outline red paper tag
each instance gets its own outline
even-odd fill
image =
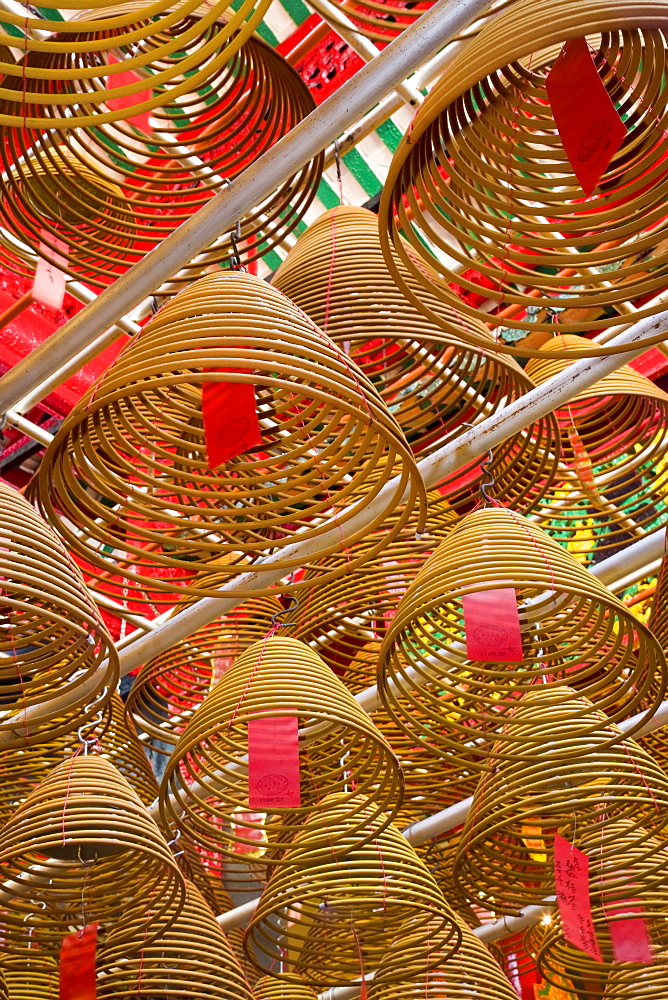
[[[61,945],[60,957],[59,1000],[96,1000],[96,951],[98,922],[87,925],[82,929],[64,938]]]
[[[504,588],[469,594],[462,597],[466,635],[467,659],[485,662],[521,662],[523,658],[522,643],[516,593],[513,588]]]
[[[267,840],[266,832],[262,828],[256,827],[248,827],[242,824],[246,822],[260,823],[263,819],[265,813],[245,812],[235,812],[234,817],[237,822],[232,824],[233,835],[255,842],[255,845],[234,841],[233,852],[237,854],[253,854],[258,855],[262,854]]]
[[[642,912],[642,907],[638,906],[632,907],[624,907],[623,911],[617,907],[614,911],[607,910],[608,917],[620,912],[627,914],[627,918],[608,922],[608,927],[611,939],[615,962],[631,962],[641,964],[652,964],[653,958],[646,922],[643,918],[630,916]]]
[[[152,93],[150,88],[127,95],[109,98],[106,102],[107,107],[113,111],[132,108],[151,99]],[[113,90],[143,80],[135,71],[126,71],[116,74],[112,74],[106,78],[106,89]],[[144,111],[134,115],[124,116],[123,120],[136,126],[146,132],[151,131],[150,111]],[[119,61],[111,55],[108,62],[115,63]]]
[[[575,947],[588,954],[600,963],[602,958],[592,918],[589,891],[589,857],[578,849],[572,846],[557,833],[554,840],[554,870],[556,891],[564,935],[567,941]]]
[[[39,243],[39,253],[45,255],[46,259],[41,256],[38,258],[32,292],[32,298],[57,310],[62,309],[67,278],[62,268],[67,266],[68,245],[53,235],[42,230],[40,234],[44,242]]]
[[[568,39],[545,80],[555,123],[572,168],[586,196],[590,196],[627,134],[627,130],[603,84],[585,38]]]
[[[257,413],[254,387],[251,383],[231,382],[205,382],[202,387],[202,413],[208,464],[212,471],[231,459],[262,443],[261,433]],[[235,373],[236,369],[215,369],[218,371]]]
[[[301,805],[298,730],[298,717],[293,717],[250,719],[248,723],[248,760],[249,806],[266,812],[276,808],[293,808]]]

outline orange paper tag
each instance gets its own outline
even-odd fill
[[[96,952],[98,923],[95,922],[64,938],[61,945],[60,957],[59,1000],[96,1000]]]
[[[567,40],[546,79],[546,87],[554,118],[566,155],[585,195],[589,196],[594,190],[626,136],[627,131],[608,93],[595,65],[585,38]]]
[[[53,235],[42,230],[40,235],[43,241],[39,245],[39,251],[40,255],[37,262],[32,293],[34,299],[56,310],[62,309],[65,292],[67,276],[61,268],[67,266],[68,245]],[[43,259],[42,254],[49,259]]]
[[[602,958],[592,918],[589,890],[589,857],[556,833],[554,841],[554,870],[556,891],[564,935],[567,941],[575,947],[588,954],[600,963]]]

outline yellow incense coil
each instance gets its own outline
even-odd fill
[[[72,732],[92,718],[103,708],[118,680],[118,657],[111,638],[97,609],[87,591],[80,572],[58,537],[20,493],[11,486],[0,484],[0,678],[2,685],[2,712],[0,716],[0,749],[40,743]]]
[[[566,703],[572,699],[567,683],[615,722],[641,711],[631,735],[656,711],[664,696],[667,670],[664,655],[652,633],[592,575],[537,526],[509,509],[482,508],[462,519],[425,564],[400,601],[386,635],[379,659],[378,687],[388,713],[409,737],[424,740],[450,761],[471,769],[487,769],[487,757],[504,757],[504,723],[514,717],[519,697],[537,684],[556,691]],[[514,588],[518,604],[522,659],[517,662],[479,662],[467,660],[462,595]],[[574,718],[580,721],[572,735],[588,738],[601,724],[582,710]],[[620,739],[622,734],[610,730],[600,752]],[[561,752],[577,756],[581,750],[564,746]],[[527,740],[527,756],[533,757],[533,744]],[[512,741],[521,743],[517,729]]]
[[[663,310],[667,256],[664,215],[668,175],[664,163],[667,90],[663,73],[668,13],[661,0],[642,5],[626,0],[557,0],[548,8],[529,0],[518,0],[490,21],[453,59],[418,111],[393,158],[380,205],[379,226],[386,262],[410,302],[429,319],[454,332],[454,328],[410,287],[392,260],[396,252],[419,285],[471,318],[509,331],[512,338],[536,332],[553,333],[554,309],[560,310],[559,327],[566,333],[603,330],[627,320],[628,303],[639,303],[633,321]],[[565,40],[586,37],[599,75],[628,132],[590,197],[585,197],[560,138],[545,80]],[[535,342],[506,343],[499,339],[496,350],[537,357]],[[591,343],[584,353],[594,356],[625,350]],[[470,329],[462,338],[481,348],[485,342]],[[403,249],[401,233],[411,244],[413,256]],[[645,343],[658,342],[662,335],[650,335]]]
[[[255,597],[273,588],[245,588],[243,574],[283,569],[286,576],[303,565],[304,556],[290,552],[293,540],[319,545],[325,530],[331,534],[318,553],[323,556],[350,546],[380,525],[403,497],[402,514],[378,542],[378,551],[392,541],[419,507],[418,532],[425,526],[426,493],[416,465],[400,429],[371,384],[350,360],[281,294],[259,278],[243,272],[218,272],[198,280],[165,305],[68,417],[46,453],[36,487],[40,505],[65,540],[89,566],[96,589],[116,597],[173,603],[174,588],[191,597],[217,596],[222,582],[235,583],[235,595]],[[234,383],[253,384],[261,442],[211,471],[208,464],[202,414],[203,383]],[[240,434],[232,406],[215,426],[218,434]],[[284,585],[286,591],[319,584],[340,569]],[[351,519],[362,504],[370,516],[363,526]]]
[[[423,0],[415,4],[401,0],[346,0],[332,0],[340,9],[342,14],[353,22],[357,31],[368,38],[378,41],[388,42],[414,23],[423,13],[431,7],[433,0]],[[474,23],[461,31],[450,40],[455,41],[469,38],[480,30],[479,17]],[[499,11],[508,5],[513,0],[492,0],[488,9],[483,16],[488,16]]]

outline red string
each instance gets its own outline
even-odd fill
[[[328,335],[328,330],[331,311],[331,298],[337,246],[336,235],[335,213],[333,209],[330,215],[331,225],[331,231],[332,249],[329,268],[325,300],[325,309],[323,321],[323,332]]]

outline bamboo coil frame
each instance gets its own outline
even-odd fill
[[[615,722],[640,711],[641,717],[630,736],[659,708],[667,685],[665,656],[650,631],[594,577],[537,526],[511,510],[491,507],[479,509],[461,520],[426,563],[401,600],[379,655],[378,688],[387,712],[409,736],[438,748],[445,758],[470,768],[487,769],[487,759],[505,757],[503,724],[514,717],[518,698],[538,684],[562,693],[565,703],[572,699],[567,683]],[[524,655],[521,663],[480,663],[467,661],[461,595],[511,587],[516,590]],[[601,727],[584,704],[572,711],[580,738],[585,739]],[[601,752],[621,738],[611,730]],[[527,736],[526,753],[531,760],[534,750],[531,738]],[[513,729],[513,743],[523,742],[517,728]],[[513,749],[513,756],[521,757],[520,748]]]
[[[234,612],[204,626],[191,636],[142,666],[134,681],[125,705],[126,716],[143,731],[142,744],[157,753],[169,754],[177,743],[192,714],[244,649],[264,636],[270,629],[273,615],[283,611],[281,604],[273,597],[251,599]],[[184,608],[177,605],[175,613]]]
[[[1,154],[2,164],[0,221],[7,232],[34,253],[46,258],[60,239],[70,249],[61,268],[72,277],[102,288],[140,259],[312,111],[316,105],[310,91],[291,65],[261,39],[250,37],[226,63],[216,66],[207,80],[207,100],[200,85],[153,112],[150,132],[123,121],[44,134],[44,123],[33,129],[9,129]],[[308,163],[242,219],[238,247],[245,263],[259,259],[294,230],[311,204],[322,175],[323,153]],[[186,284],[222,262],[232,260],[233,248],[229,234],[223,234],[168,283]],[[30,277],[35,263],[9,235],[0,240],[0,259],[12,270]],[[227,24],[219,19],[203,31],[203,38],[226,35]],[[190,32],[198,19],[191,15],[179,27]],[[191,42],[193,52],[202,48],[199,34]]]
[[[376,968],[385,955],[384,978],[387,982],[401,982],[413,969],[428,970],[455,953],[461,941],[461,929],[428,870],[393,824],[381,829],[377,815],[361,801],[360,806],[366,812],[370,836],[365,845],[360,845],[356,816],[351,816],[347,797],[331,795],[322,804],[329,823],[331,839],[329,853],[322,855],[319,812],[306,820],[286,853],[286,865],[274,870],[246,931],[245,942],[250,962],[259,963],[258,955],[275,955],[278,945],[283,949],[284,969],[268,973],[276,979],[290,978],[295,971],[314,987],[351,984],[366,969]],[[399,925],[411,930],[399,941],[392,943]]]
[[[19,38],[6,31],[0,35],[0,43],[23,54],[16,62],[12,54],[0,64],[2,76],[0,126],[58,130],[93,126],[122,119],[156,108],[202,89],[233,56],[258,25],[269,6],[269,0],[243,0],[233,13],[228,0],[215,0],[204,8],[198,0],[154,0],[141,5],[98,0],[89,10],[70,19],[24,16],[3,9],[3,22],[18,30]],[[77,0],[64,0],[59,10],[82,10]],[[134,72],[138,79],[126,83],[115,79],[118,73]],[[137,103],[128,108],[125,100],[114,108],[110,103],[136,95]],[[224,14],[228,17],[216,31],[211,30]],[[150,81],[149,96],[144,95]]]
[[[496,355],[492,338],[480,322],[463,318],[459,311],[421,287],[395,253],[394,261],[404,280],[435,311],[447,318],[450,333],[426,319],[405,298],[382,257],[376,214],[365,209],[341,205],[320,216],[300,238],[272,279],[273,284],[298,304],[322,330],[344,349],[374,384],[396,418],[416,455],[425,456],[461,433],[464,423],[495,413],[509,401],[527,392],[534,385],[515,361]],[[491,469],[498,498],[528,512],[536,504],[554,476],[560,440],[551,414],[511,437],[495,452]],[[455,507],[468,502],[482,475],[478,461],[469,462],[439,486]],[[468,346],[466,334],[469,327],[488,344],[484,351]],[[415,257],[410,247],[403,244],[404,252]]]
[[[90,564],[95,586],[100,592],[147,601],[146,589],[195,596],[216,596],[221,579],[232,581],[248,569],[262,573],[261,557],[280,554],[294,540],[314,539],[331,528],[334,515],[341,530],[351,519],[350,499],[370,503],[398,471],[396,483],[372,523],[352,532],[345,541],[348,548],[382,523],[406,493],[402,514],[378,545],[389,544],[419,505],[418,532],[425,526],[426,494],[417,466],[396,422],[361,372],[292,303],[261,279],[242,272],[219,272],[200,279],[165,305],[97,385],[74,409],[47,450],[36,486],[40,505],[71,548]],[[201,414],[201,384],[236,382],[254,385],[263,443],[211,472],[207,463]],[[300,566],[303,558],[287,555],[269,565],[273,573],[279,565],[287,574]],[[341,548],[338,539],[326,545],[320,556]],[[247,592],[240,586],[236,596],[257,596],[270,590]],[[289,592],[305,585],[297,580],[282,587]],[[108,579],[111,567],[124,586]],[[103,546],[117,550],[112,563]],[[328,579],[325,573],[308,585]],[[234,367],[237,374],[219,370]]]
[[[166,997],[185,996],[194,1000],[253,1000],[253,993],[225,936],[199,891],[193,884],[187,884],[185,903],[162,936],[148,945],[143,944],[144,930],[141,922],[137,924],[132,954],[128,957],[125,939],[116,948],[114,931],[110,932],[99,963],[97,988],[99,1000],[124,1000],[131,996],[149,997],[153,1000]]]
[[[269,976],[264,976],[255,984],[253,992],[256,1000],[317,1000],[317,993],[298,976],[294,976],[278,980]]]
[[[617,545],[636,532],[654,530],[668,519],[668,395],[640,373],[625,365],[570,401],[566,408],[554,412],[560,427],[562,471],[558,483],[547,489],[537,511],[540,525],[566,542],[570,552],[587,551],[592,542],[587,538],[580,540],[578,536],[583,519],[594,527],[596,550]],[[569,366],[568,356],[586,342],[584,338],[559,334],[542,346],[550,355],[561,349],[563,359],[530,359],[525,370],[538,386]],[[577,449],[584,449],[585,455],[580,459]]]
[[[0,683],[2,687],[2,711],[0,715],[0,743],[4,748],[31,745],[69,733],[95,716],[105,704],[118,681],[119,667],[116,650],[99,612],[88,594],[80,572],[55,533],[17,490],[0,483],[0,600],[2,607],[0,625]]]
[[[668,870],[668,848],[658,838],[647,836],[640,841],[633,826],[629,837],[625,823],[611,824],[621,852],[610,865],[590,864],[590,891],[592,918],[603,961],[597,962],[587,954],[576,949],[565,940],[560,917],[555,913],[545,932],[537,958],[538,970],[547,981],[556,983],[563,968],[571,980],[587,980],[590,997],[604,996],[609,1000],[607,990],[610,975],[615,969],[623,973],[632,968],[637,976],[654,968],[628,963],[615,964],[608,925],[632,917],[642,918],[645,922],[653,953],[660,959],[664,957],[668,944],[668,898],[666,890]],[[623,869],[627,876],[626,888],[615,891],[609,883]],[[591,854],[596,856],[593,844]]]
[[[186,896],[183,878],[159,830],[131,786],[111,763],[95,753],[75,756],[58,764],[12,815],[0,833],[0,880],[10,883],[15,895],[10,908],[0,916],[5,936],[0,948],[16,950],[28,928],[34,927],[36,941],[47,950],[56,950],[69,927],[100,920],[102,934],[113,928],[116,942],[125,944],[128,952],[138,925],[144,929],[138,946],[147,945],[162,936],[177,916]]]
[[[604,329],[620,323],[614,307],[640,300],[634,321],[662,310],[665,304],[651,300],[664,288],[667,262],[663,218],[668,175],[662,162],[666,142],[658,140],[665,128],[667,91],[662,80],[668,11],[660,0],[640,5],[630,0],[558,0],[548,9],[529,0],[519,0],[494,19],[452,59],[447,71],[425,100],[394,155],[381,201],[378,219],[386,262],[406,296],[426,317],[446,328],[445,322],[406,284],[393,261],[391,246],[421,285],[469,317],[498,326],[509,324],[518,330],[551,332],[552,308],[569,310],[559,323],[566,334]],[[554,124],[544,81],[564,40],[587,36],[605,86],[631,128],[593,195],[585,201]],[[536,357],[536,347],[497,342],[497,351]],[[417,257],[439,273],[436,280],[403,250],[399,232],[408,238]],[[591,357],[622,352],[626,347],[591,344],[581,353]],[[475,295],[499,304],[497,315],[472,302]],[[445,262],[423,246],[422,238],[446,255]],[[643,341],[648,346],[663,338],[660,334]],[[469,331],[469,343],[483,344]],[[464,289],[461,299],[450,285]],[[521,316],[529,306],[535,314]]]
[[[250,646],[228,670],[194,714],[169,759],[161,788],[161,813],[164,825],[181,829],[207,850],[236,861],[235,843],[258,848],[256,830],[268,838],[263,853],[253,857],[258,866],[293,864],[299,852],[294,848],[290,857],[281,858],[282,850],[299,832],[307,815],[310,823],[309,858],[316,853],[316,840],[325,857],[331,849],[330,815],[326,803],[332,793],[341,792],[338,811],[348,819],[348,844],[364,844],[391,822],[401,804],[404,783],[396,757],[357,702],[315,652],[298,640],[274,635]],[[301,806],[272,810],[273,822],[248,807],[247,734],[249,718],[296,717],[300,720]],[[239,811],[246,817],[243,828],[235,825]]]
[[[606,870],[606,884],[612,893],[629,884],[623,865],[617,865],[618,858],[650,837],[658,844],[668,843],[668,777],[652,757],[630,738],[611,747],[612,736],[621,737],[623,733],[570,688],[570,702],[559,691],[539,686],[524,694],[504,732],[503,760],[481,777],[459,844],[452,875],[466,897],[498,912],[511,913],[554,894],[553,841],[555,830],[584,850],[589,847]],[[600,727],[584,740],[578,735],[585,720]],[[520,733],[519,759],[512,761],[514,732]],[[616,837],[622,823],[626,835],[620,844]],[[526,759],[527,742],[533,745],[532,759]]]
[[[429,970],[417,969],[401,983],[388,983],[384,981],[384,958],[369,986],[369,1000],[402,1000],[408,995],[431,1000],[469,1000],[473,996],[478,1000],[517,1000],[516,992],[492,956],[462,919],[457,921],[461,934],[461,943],[455,955],[443,960],[436,968]],[[396,946],[401,946],[402,932],[397,935]]]
[[[59,1000],[59,970],[55,959],[33,948],[29,953],[19,958],[3,957],[0,979],[4,980],[4,993],[0,987],[0,995],[7,1000]]]

